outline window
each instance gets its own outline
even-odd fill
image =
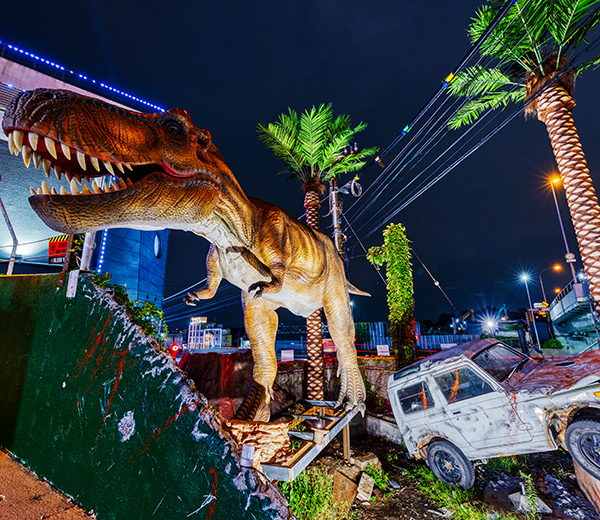
[[[467,368],[461,368],[434,378],[444,396],[448,403],[458,402],[459,401],[488,393],[493,392],[493,388],[484,380],[479,376]]]
[[[433,399],[425,382],[421,380],[421,382],[399,390],[397,395],[404,413],[407,414],[425,410],[429,408],[433,408],[435,404]]]
[[[526,357],[500,343],[490,347],[473,357],[473,361],[482,368],[489,374],[500,382],[506,379],[518,365],[527,360]]]

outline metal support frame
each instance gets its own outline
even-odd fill
[[[286,464],[262,464],[264,474],[271,479],[292,482],[342,430],[343,434],[344,457],[349,463],[350,459],[350,435],[349,424],[359,411],[359,406],[348,411],[342,410],[336,412],[334,408],[336,403],[332,401],[324,401],[304,400],[312,407],[302,414],[295,416],[307,419],[319,419],[327,424],[323,429],[313,428],[312,432],[300,432],[290,431],[289,436],[306,442]]]

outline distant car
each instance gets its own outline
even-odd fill
[[[533,359],[495,339],[482,339],[444,350],[397,372],[388,379],[388,390],[395,418],[411,456],[425,460],[436,477],[450,485],[469,489],[474,483],[474,469],[471,461],[511,455],[557,450],[559,446],[566,447],[576,462],[595,478],[600,479],[600,351],[591,351],[558,360],[541,360]]]

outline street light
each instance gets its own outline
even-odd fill
[[[559,221],[564,242],[566,250],[567,257],[574,256],[570,253],[568,243],[566,237],[562,220],[560,212],[554,187],[555,183],[557,186],[561,181],[560,177],[553,177],[550,181],[550,185],[552,192]],[[577,283],[576,273],[573,264],[573,262],[569,262],[574,283]]]
[[[526,272],[521,275],[521,279],[525,284],[526,290],[528,298],[529,306],[531,313],[533,325],[536,337],[537,345],[540,346],[539,338],[535,321],[535,317],[531,300],[530,293],[528,288],[528,284],[529,276]]]
[[[547,268],[543,270],[539,273],[539,279],[543,295],[544,301],[544,302],[548,303],[545,293],[541,275],[546,271],[551,270],[559,271],[562,269],[561,265],[557,264],[555,264],[555,265],[549,268]]]

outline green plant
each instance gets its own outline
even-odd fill
[[[526,514],[527,520],[538,520],[541,515],[537,512],[538,504],[538,497],[533,483],[533,479],[531,474],[519,471],[519,473],[523,481],[524,494],[528,501],[530,506],[530,512]]]
[[[342,504],[335,504],[333,500],[333,477],[319,470],[307,470],[302,473],[292,482],[277,482],[278,486],[287,500],[290,507],[299,520],[344,520],[350,517],[346,511],[347,507],[342,507]]]
[[[415,338],[413,312],[414,308],[413,282],[409,242],[406,236],[404,226],[400,224],[391,224],[384,231],[384,245],[370,248],[367,254],[367,260],[378,267],[386,263],[387,300],[389,309],[390,333],[393,343],[393,349],[403,353],[402,364],[409,364],[415,360]]]
[[[119,304],[124,306],[127,314],[132,322],[137,325],[146,333],[162,343],[166,338],[168,331],[164,318],[163,311],[159,310],[153,303],[147,301],[142,303],[140,300],[133,301],[129,299],[126,289],[120,285],[110,283],[111,275],[107,273],[103,275],[96,272],[93,280],[96,286],[111,292],[115,301]]]
[[[392,452],[388,452],[385,456],[387,461],[392,464],[396,463],[398,461],[399,457],[397,453]]]
[[[448,515],[454,520],[486,520],[491,512],[475,499],[475,492],[474,488],[467,490],[449,486],[438,480],[428,468],[424,467],[420,467],[415,470],[414,475],[419,480],[420,490],[426,494],[434,503],[440,507],[445,507],[451,514]],[[509,513],[505,513],[502,518],[505,520],[517,520],[519,516]]]
[[[557,339],[549,339],[543,343],[541,348],[546,349],[561,349],[565,348],[561,342]]]
[[[364,471],[365,473],[373,478],[375,482],[375,486],[379,489],[383,491],[387,490],[389,479],[388,474],[384,472],[381,468],[377,469],[374,464],[368,464]]]

